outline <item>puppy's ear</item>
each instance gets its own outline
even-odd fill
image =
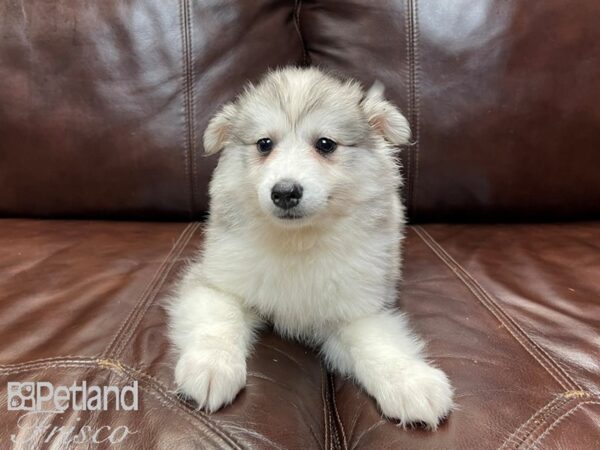
[[[216,115],[211,118],[204,133],[203,140],[204,150],[206,155],[210,155],[218,152],[223,149],[228,142],[231,129],[231,122],[236,113],[236,107],[233,102],[224,105]]]
[[[384,86],[377,80],[367,92],[361,103],[363,109],[372,128],[378,132],[393,145],[400,145],[409,143],[411,134],[409,124],[407,120],[396,107],[386,100],[383,95],[384,91]]]

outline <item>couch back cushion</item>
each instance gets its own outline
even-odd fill
[[[406,183],[404,191],[412,221],[588,218],[600,216],[600,4],[597,0],[526,2],[515,0],[446,0],[242,1],[78,0],[70,2],[0,0],[0,215],[194,218],[207,209],[207,182],[217,159],[202,157],[201,133],[218,105],[232,98],[247,80],[256,80],[267,68],[292,64],[315,64],[350,75],[368,84],[379,78],[387,87],[387,95],[402,108],[412,124],[414,143],[402,151]]]
[[[600,216],[600,1],[584,0],[573,3],[557,0],[526,2],[515,0],[406,0],[402,1],[374,0],[343,2],[309,2],[302,8],[303,31],[311,63],[332,67],[370,83],[377,77],[388,87],[388,92],[410,119],[414,135],[414,145],[404,150],[405,190],[411,220],[511,220],[587,218]]]
[[[295,23],[289,20],[290,8],[287,2],[234,1],[92,0],[56,1],[0,0],[0,215],[162,218],[188,219],[199,216],[207,207],[207,183],[217,158],[202,158],[202,132],[212,113],[223,102],[231,98],[245,81],[259,77],[268,67],[300,63],[303,53]]]

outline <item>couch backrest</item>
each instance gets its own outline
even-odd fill
[[[219,105],[233,97],[247,80],[255,80],[270,67],[297,64],[321,65],[353,76],[368,84],[378,78],[386,85],[388,96],[404,110],[414,130],[414,144],[404,149],[405,194],[412,220],[467,220],[592,218],[600,215],[600,4],[597,0],[525,2],[518,0],[445,0],[253,1],[76,0],[72,1],[0,0],[0,215],[189,219],[200,216],[207,208],[207,182],[217,159],[202,157],[201,138],[206,123]]]

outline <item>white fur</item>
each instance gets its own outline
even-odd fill
[[[366,93],[356,82],[339,80],[314,69],[289,68],[270,73],[256,86],[250,86],[233,102],[226,105],[209,123],[204,139],[206,153],[223,152],[210,185],[211,211],[203,251],[197,262],[190,266],[169,306],[171,338],[180,357],[174,374],[180,391],[196,400],[200,407],[212,412],[231,402],[246,383],[246,359],[251,350],[254,333],[263,321],[270,321],[281,334],[319,346],[331,369],[355,378],[378,403],[384,415],[406,424],[420,420],[433,429],[452,407],[452,389],[444,373],[424,362],[421,342],[410,331],[405,318],[393,309],[400,270],[400,251],[404,214],[399,195],[400,181],[395,145],[408,142],[410,134],[406,119],[383,96],[383,88],[377,84]],[[301,219],[281,219],[270,197],[273,185],[284,178],[300,182],[304,190],[300,204],[295,208]],[[324,157],[315,150],[314,144],[319,137],[327,137],[339,143],[336,152]],[[255,143],[266,136],[276,144],[268,156],[260,155]]]

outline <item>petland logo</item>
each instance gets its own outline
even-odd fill
[[[71,387],[61,386],[55,388],[51,382],[8,382],[8,411],[43,411],[45,404],[49,404],[53,412],[62,412],[70,406],[74,411],[108,411],[110,398],[115,400],[115,410],[134,411],[138,410],[138,382],[134,381],[132,385],[121,388],[114,386],[88,386],[84,380],[79,386],[75,382]]]
[[[59,445],[89,443],[120,443],[129,435],[137,433],[124,426],[117,427],[103,426],[95,429],[88,425],[78,426],[51,426],[53,415],[63,413],[69,408],[74,411],[137,411],[139,406],[138,381],[124,387],[87,385],[85,381],[68,386],[55,386],[49,382],[42,381],[38,382],[7,382],[7,407],[9,411],[25,411],[17,420],[18,433],[10,435],[12,442],[16,444],[58,441]],[[75,419],[79,423],[80,417]]]

